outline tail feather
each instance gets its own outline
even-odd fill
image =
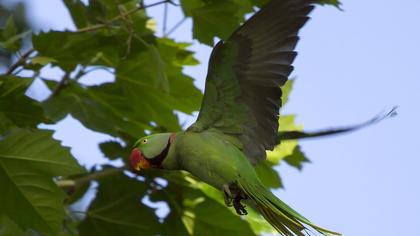
[[[292,224],[288,222],[288,219],[286,219],[277,215],[272,211],[269,209],[265,207],[261,207],[259,206],[258,208],[264,217],[277,231],[283,235],[290,236],[298,235],[299,236],[303,236],[305,235],[301,232],[306,228],[302,225],[298,226],[292,223]]]
[[[251,184],[246,181],[238,181],[240,188],[247,194],[250,199],[254,201],[258,209],[262,215],[281,235],[290,236],[306,236],[303,232],[307,229],[306,225],[307,225],[324,235],[342,235],[340,234],[320,227],[314,224],[287,205],[279,199],[261,184]]]

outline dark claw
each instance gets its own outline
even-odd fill
[[[223,188],[225,204],[229,207],[233,205],[238,215],[246,215],[248,214],[243,204],[241,204],[241,200],[245,200],[249,198],[248,197],[241,189],[240,190],[236,184],[227,184],[223,186]]]
[[[235,198],[233,202],[233,205],[235,209],[237,214],[240,215],[246,215],[248,214],[246,210],[245,209],[246,206],[245,206],[240,202],[241,198]]]

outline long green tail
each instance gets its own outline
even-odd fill
[[[324,235],[341,235],[340,233],[334,232],[320,227],[312,223],[307,219],[298,213],[279,199],[260,183],[248,183],[248,181],[243,180],[239,180],[238,183],[241,188],[248,196],[248,197],[254,201],[258,209],[263,216],[281,235],[290,236],[305,236],[304,231],[308,228],[304,225],[307,225]]]

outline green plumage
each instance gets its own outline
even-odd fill
[[[213,127],[238,138],[244,147],[243,151],[254,164],[266,157],[265,151],[273,149],[276,143],[276,137],[278,129],[278,118],[282,92],[280,88],[287,80],[293,69],[292,63],[296,55],[294,49],[298,40],[298,32],[308,19],[308,15],[313,8],[311,0],[275,0],[270,2],[234,32],[227,41],[220,41],[213,50],[209,63],[205,92],[197,122],[189,128],[195,131],[199,131]]]
[[[185,170],[223,192],[228,206],[233,204],[238,214],[246,214],[240,200],[250,199],[262,215],[281,235],[303,235],[308,226],[325,235],[338,234],[318,227],[285,204],[263,186],[252,165],[264,159],[266,150],[272,150],[277,142],[279,108],[281,107],[281,87],[286,81],[293,69],[291,65],[296,55],[294,49],[298,40],[298,31],[305,24],[312,9],[313,0],[273,0],[235,31],[227,41],[221,41],[215,46],[210,59],[205,91],[201,109],[197,121],[185,131],[174,134],[167,133],[148,136],[138,141],[132,155],[133,168],[157,167],[172,170]]]

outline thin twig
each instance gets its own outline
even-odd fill
[[[172,33],[179,27],[184,23],[187,18],[185,17],[177,23],[165,34],[164,35],[164,36],[168,36]]]
[[[70,73],[68,72],[66,72],[63,76],[62,78],[54,89],[51,94],[48,98],[49,99],[58,95],[62,90],[64,88],[67,86],[68,82],[71,78],[70,77]],[[82,66],[74,77],[73,79],[76,81],[77,81],[83,76],[93,70],[87,71],[85,67]]]
[[[48,99],[49,99],[58,95],[61,91],[66,85],[69,79],[70,79],[70,75],[67,71],[63,76],[62,78],[52,92]]]
[[[131,21],[128,17],[124,17],[124,20],[130,24],[126,24],[126,30],[128,34],[128,37],[126,42],[127,46],[126,52],[123,58],[124,59],[126,59],[130,53],[131,51],[132,40],[133,36],[134,30],[132,26],[133,23]],[[124,13],[123,14],[127,11],[123,8],[119,8],[120,13]]]
[[[27,52],[20,56],[20,58],[12,65],[9,68],[6,72],[5,75],[9,75],[13,74],[13,73],[19,66],[24,65],[24,64],[26,60],[30,55],[31,54],[36,50],[32,49],[31,49],[27,51]]]
[[[163,30],[162,28],[163,35],[166,35],[167,23],[168,6],[168,3],[165,3],[164,6],[163,21]]]
[[[114,22],[122,19],[126,17],[131,14],[144,9],[155,6],[165,3],[170,2],[169,0],[166,0],[158,2],[148,5],[139,4],[137,7],[127,11],[122,14],[119,15],[102,24],[98,24],[90,26],[83,28],[79,29],[74,33],[80,33],[94,31],[107,26]]]
[[[167,0],[168,3],[174,6],[179,6],[181,5],[176,3],[172,0]]]
[[[325,137],[333,135],[342,134],[359,130],[361,129],[380,122],[387,118],[397,115],[397,105],[389,111],[385,113],[381,113],[376,115],[376,116],[365,122],[358,124],[346,127],[332,128],[313,132],[295,131],[284,131],[278,133],[278,142],[285,140],[289,140],[304,139],[310,138]]]
[[[89,181],[97,180],[110,176],[118,174],[127,169],[126,167],[120,167],[118,168],[107,169],[100,171],[94,172],[75,179],[70,179],[60,180],[56,182],[57,186],[62,188],[71,187],[75,187],[91,182]]]
[[[105,66],[101,66],[100,65],[96,66],[90,67],[89,68],[84,70],[84,74],[87,74],[93,71],[98,70],[104,70],[111,74],[115,72],[110,68]]]

